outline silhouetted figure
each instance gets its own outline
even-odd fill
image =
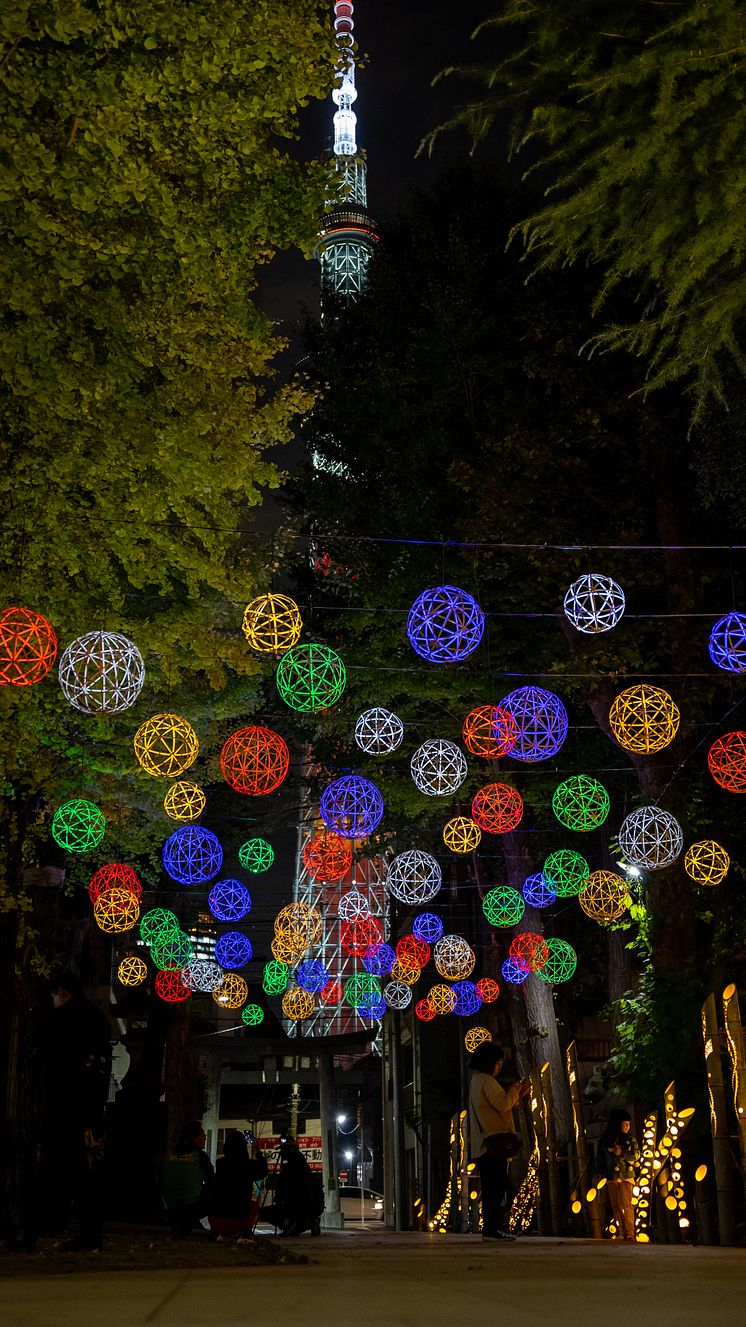
[[[177,1144],[163,1163],[161,1177],[161,1194],[173,1235],[177,1238],[186,1238],[196,1223],[206,1216],[211,1204],[214,1179],[213,1167],[204,1149],[205,1135],[201,1121],[192,1121],[183,1126]]]
[[[631,1131],[631,1117],[624,1109],[614,1109],[610,1113],[606,1128],[598,1143],[597,1166],[600,1176],[605,1176],[617,1232],[617,1237],[625,1242],[635,1242],[635,1219],[632,1198],[636,1166],[639,1156],[639,1147]]]
[[[259,1215],[259,1205],[254,1196],[254,1184],[265,1178],[268,1171],[267,1162],[261,1154],[251,1158],[245,1137],[237,1130],[230,1130],[226,1135],[223,1148],[223,1156],[217,1160],[215,1171],[215,1182],[209,1212],[209,1220],[212,1233],[217,1236],[237,1235],[247,1237],[252,1234]]]
[[[320,1217],[324,1209],[323,1188],[296,1144],[287,1141],[281,1148],[280,1154],[281,1164],[279,1173],[268,1181],[274,1192],[274,1203],[264,1209],[264,1215],[285,1234],[291,1236],[299,1235],[308,1230],[314,1235],[320,1234]]]

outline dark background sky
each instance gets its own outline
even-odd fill
[[[369,209],[375,219],[384,220],[395,213],[413,189],[427,187],[453,156],[469,152],[469,140],[463,131],[446,134],[439,141],[432,158],[415,154],[424,136],[448,116],[470,85],[450,77],[431,87],[434,76],[445,66],[479,60],[495,47],[495,37],[486,35],[472,42],[471,35],[478,22],[496,11],[493,0],[475,0],[469,5],[452,0],[355,0],[355,33],[363,66],[357,77],[358,144],[367,152]],[[262,277],[258,303],[282,323],[283,333],[292,336],[301,322],[303,306],[316,313],[318,306],[318,272],[316,263],[306,262],[300,254],[284,254],[275,259]],[[333,105],[330,97],[302,112],[300,154],[307,159],[320,155],[331,146]]]

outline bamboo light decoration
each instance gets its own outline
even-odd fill
[[[718,886],[728,873],[731,858],[724,848],[714,840],[703,840],[692,844],[686,851],[684,863],[686,872],[695,883],[702,886]]]
[[[578,1191],[582,1192],[591,1174],[591,1170],[578,1072],[576,1045],[574,1039],[569,1045],[566,1052],[566,1067],[568,1079],[573,1119],[573,1128],[578,1168],[576,1182]],[[601,1239],[601,1220],[598,1204],[586,1202],[586,1215],[592,1238]]]
[[[164,811],[169,818],[182,822],[192,822],[198,819],[206,806],[206,797],[204,791],[195,783],[185,780],[180,780],[171,785],[164,798]]]
[[[651,1213],[652,1191],[655,1173],[655,1160],[657,1152],[657,1139],[658,1117],[657,1111],[652,1111],[645,1118],[643,1127],[640,1168],[636,1183],[633,1187],[632,1204],[635,1209],[635,1220],[636,1240],[641,1243],[649,1243],[649,1230],[651,1222]]]
[[[173,713],[155,714],[141,724],[134,736],[134,753],[139,763],[146,772],[154,777],[175,778],[184,773],[195,761],[199,753],[199,744],[196,732],[189,721]]]
[[[492,1040],[492,1035],[487,1028],[480,1026],[469,1028],[464,1037],[464,1044],[466,1049],[469,1054],[473,1053],[479,1045]]]
[[[731,983],[725,989],[722,994],[727,1048],[731,1063],[733,1101],[738,1127],[742,1170],[746,1173],[746,1058],[744,1052],[744,1042],[739,1000],[735,984]]]
[[[578,900],[582,909],[587,915],[600,924],[611,922],[620,918],[630,903],[626,884],[618,874],[604,870],[599,870],[590,874],[585,886],[578,896]]]
[[[714,994],[709,994],[702,1007],[702,1032],[707,1076],[716,1183],[720,1245],[733,1245],[736,1239],[729,1129],[726,1098],[723,1076],[720,1038]]]

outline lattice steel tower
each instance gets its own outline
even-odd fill
[[[365,288],[369,261],[377,237],[367,209],[366,162],[359,152],[356,140],[356,115],[352,107],[357,97],[355,78],[353,5],[350,0],[337,0],[334,5],[337,40],[345,63],[339,85],[331,94],[337,108],[333,116],[335,172],[334,188],[327,202],[328,210],[321,219],[315,254],[321,265],[321,298],[355,301]]]

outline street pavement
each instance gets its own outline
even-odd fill
[[[0,1280],[0,1324],[4,1327],[140,1327],[141,1323],[169,1327],[378,1327],[459,1327],[463,1322],[484,1327],[710,1327],[746,1327],[746,1250],[705,1247],[643,1246],[530,1237],[507,1245],[483,1243],[478,1236],[379,1233],[356,1231],[293,1240],[292,1249],[312,1259],[307,1265],[282,1264],[238,1269],[205,1268],[97,1273],[93,1254],[90,1271],[66,1275],[17,1275]]]

